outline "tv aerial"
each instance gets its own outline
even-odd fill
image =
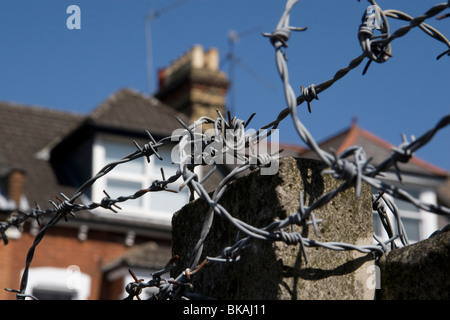
[[[149,94],[152,95],[154,89],[153,72],[153,56],[152,49],[151,26],[151,22],[159,17],[164,14],[178,7],[187,2],[191,1],[193,0],[179,0],[165,6],[158,10],[154,10],[153,8],[150,8],[149,11],[145,17],[145,23],[146,45],[146,55],[147,73]]]

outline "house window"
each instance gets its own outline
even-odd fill
[[[76,296],[76,292],[73,290],[68,290],[64,288],[57,288],[59,287],[49,288],[35,287],[32,291],[32,295],[40,300],[74,300]]]
[[[406,201],[399,199],[394,199],[394,202],[399,210],[402,223],[407,235],[409,242],[416,242],[425,237],[421,229],[421,225],[423,218],[418,207],[408,201]],[[406,190],[410,194],[416,199],[420,199],[420,191],[412,189]]]
[[[394,202],[398,209],[400,218],[407,235],[409,242],[412,243],[425,239],[433,232],[437,229],[437,218],[435,214],[424,211],[407,201],[395,198],[385,195],[385,197]],[[401,188],[409,193],[415,198],[427,203],[436,204],[436,196],[434,192],[435,191],[411,187],[406,187],[402,186]],[[388,236],[381,223],[378,213],[374,212],[373,223],[374,221],[374,233],[383,240],[387,240]],[[398,235],[398,224],[393,214],[388,209],[388,217],[392,227],[394,235]]]
[[[407,236],[409,241],[415,242],[420,241],[422,237],[421,234],[421,219],[417,217],[415,218],[411,218],[403,216],[401,219],[403,225],[406,231]]]
[[[93,201],[99,201],[105,196],[103,191],[104,189],[111,198],[117,198],[121,196],[130,196],[140,190],[149,188],[154,180],[162,180],[161,168],[163,169],[166,179],[177,172],[178,166],[171,161],[171,147],[160,147],[157,152],[162,157],[162,161],[153,155],[149,164],[144,156],[143,157],[118,165],[112,170],[94,184],[92,192],[93,196]],[[172,214],[177,211],[189,201],[189,191],[187,187],[179,191],[178,190],[182,183],[181,177],[176,181],[168,185],[168,189],[175,190],[179,192],[175,193],[167,191],[149,192],[142,196],[135,199],[125,201],[116,204],[122,209],[117,214],[123,216],[136,217],[148,219],[167,224],[171,221]],[[94,162],[93,167],[94,173],[99,172],[105,165],[119,160],[137,150],[133,143],[129,140],[119,141],[104,137],[96,140],[94,144]]]
[[[87,300],[90,293],[91,280],[90,276],[82,272],[79,267],[73,265],[66,268],[42,267],[30,268],[26,293],[32,295],[41,300]]]

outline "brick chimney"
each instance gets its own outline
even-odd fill
[[[14,201],[16,205],[17,208],[21,207],[20,206],[20,200],[23,194],[24,190],[25,175],[24,174],[21,170],[12,170],[9,175],[8,178],[8,198]]]
[[[158,79],[159,87],[155,97],[164,103],[171,106],[178,111],[186,114],[192,122],[202,116],[207,116],[215,119],[217,115],[216,109],[225,114],[226,93],[229,86],[229,82],[224,72],[219,70],[219,55],[218,50],[214,48],[204,51],[202,45],[195,45],[185,54],[176,60],[169,66],[158,71]]]

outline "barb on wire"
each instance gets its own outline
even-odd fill
[[[359,28],[358,37],[364,53],[369,59],[369,61],[363,71],[363,75],[365,74],[372,61],[379,63],[385,63],[392,55],[391,53],[392,49],[389,41],[386,44],[383,40],[389,39],[390,35],[390,30],[388,21],[384,13],[378,5],[373,1],[371,1],[372,5],[367,8],[362,18],[362,23]],[[380,30],[382,34],[375,36],[373,35],[374,29]],[[378,41],[373,41],[378,38],[382,39]]]

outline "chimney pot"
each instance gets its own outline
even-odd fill
[[[217,49],[215,48],[210,48],[205,54],[205,67],[210,70],[213,71],[218,71],[219,69],[219,54]]]

